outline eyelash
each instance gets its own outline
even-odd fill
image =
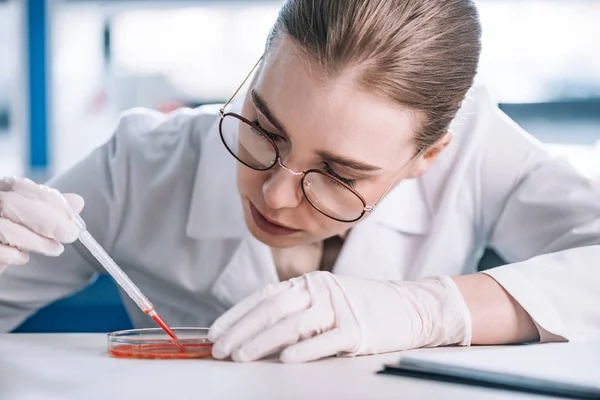
[[[323,170],[324,171],[338,179],[350,187],[354,188],[356,184],[356,180],[343,177],[334,171],[328,163],[324,163]],[[282,136],[272,133],[263,128],[258,120],[255,120],[251,122],[257,127],[261,129],[261,130],[256,129],[255,132],[258,135],[265,135],[275,142],[282,141],[286,140]]]
[[[342,177],[333,170],[329,164],[325,163],[324,162],[323,170],[329,174],[335,177],[347,185],[352,188],[354,188],[356,183],[356,180]]]
[[[259,135],[265,135],[275,142],[282,141],[286,140],[282,136],[272,133],[263,128],[258,120],[254,120],[253,122],[252,120],[253,126],[254,125],[262,130],[255,129],[255,133]]]

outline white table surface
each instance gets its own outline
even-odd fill
[[[399,353],[351,358],[332,358],[310,363],[295,365],[285,365],[273,360],[244,364],[211,360],[131,360],[110,358],[106,352],[106,336],[102,334],[0,334],[0,400],[61,399],[220,399],[445,399],[534,399],[539,400],[547,397],[384,375],[377,375],[383,364],[397,362]],[[446,348],[418,350],[404,353],[427,352],[478,351],[482,348]]]

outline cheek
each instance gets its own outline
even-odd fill
[[[238,189],[241,194],[247,195],[256,190],[261,188],[265,178],[267,174],[259,171],[255,171],[245,166],[238,162],[237,173],[237,185]]]
[[[330,237],[337,234],[344,234],[357,223],[350,224],[337,221],[325,216],[307,204],[307,207],[309,207],[310,219],[311,220],[310,229],[314,236],[320,240]]]

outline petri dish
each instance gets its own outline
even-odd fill
[[[111,357],[118,358],[141,359],[188,359],[211,358],[212,348],[213,343],[207,339],[209,328],[186,327],[172,328],[172,330],[179,339],[177,343],[172,339],[160,328],[136,329],[126,330],[109,333],[107,339],[108,353]]]

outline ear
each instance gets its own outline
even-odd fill
[[[419,177],[429,170],[429,168],[433,165],[444,148],[446,148],[451,142],[453,138],[452,132],[448,131],[433,145],[426,150],[415,162],[408,178],[411,179],[417,178]]]

